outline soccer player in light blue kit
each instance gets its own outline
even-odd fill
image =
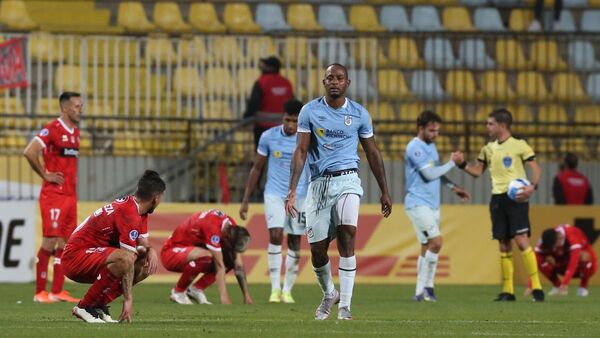
[[[298,198],[296,202],[296,207],[299,211],[298,216],[293,218],[286,214],[285,205],[285,199],[287,195],[290,175],[290,164],[296,144],[296,138],[298,115],[303,105],[299,100],[291,99],[284,104],[283,124],[271,128],[262,133],[257,149],[257,153],[246,186],[241,206],[239,211],[241,219],[246,220],[247,216],[249,198],[256,186],[265,165],[268,160],[268,172],[264,195],[264,205],[266,221],[269,234],[268,257],[268,265],[272,288],[269,302],[274,303],[295,303],[291,292],[297,276],[300,257],[300,240],[305,228],[304,200],[306,195],[309,181],[309,173],[308,166],[305,167],[296,191]],[[287,234],[287,241],[288,249],[286,257],[284,283],[282,292],[280,279],[282,260],[282,243],[284,229]]]
[[[327,67],[323,81],[327,94],[306,104],[301,111],[298,124],[297,146],[292,159],[291,174],[286,210],[294,216],[298,214],[295,206],[297,185],[303,171],[307,155],[311,176],[305,207],[307,228],[306,233],[311,249],[311,261],[324,296],[315,313],[315,320],[323,320],[328,318],[334,304],[339,302],[337,319],[348,320],[352,319],[350,308],[356,270],[356,258],[354,252],[355,235],[357,230],[360,199],[363,193],[360,180],[358,176],[359,158],[357,152],[357,144],[360,140],[368,161],[382,193],[380,200],[382,213],[386,218],[391,214],[392,204],[388,191],[383,162],[375,141],[369,112],[359,104],[346,98],[345,92],[350,83],[346,68],[339,64],[333,64]],[[340,257],[339,270],[340,292],[336,291],[332,278],[331,268],[327,252],[330,242],[336,237]]]
[[[442,120],[436,113],[429,111],[424,111],[417,118],[418,135],[408,143],[405,156],[405,169],[407,194],[405,200],[405,210],[413,225],[417,238],[421,245],[421,251],[417,264],[417,276],[416,291],[413,300],[420,301],[436,301],[434,289],[434,279],[438,261],[438,257],[442,244],[442,237],[440,231],[440,186],[442,182],[465,202],[470,198],[469,193],[455,184],[444,175],[455,167],[456,162],[461,163],[465,160],[462,152],[452,152],[450,161],[441,166],[438,153],[434,141],[439,134]]]

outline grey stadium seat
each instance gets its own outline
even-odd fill
[[[495,63],[493,59],[486,54],[486,49],[484,40],[480,39],[467,39],[460,42],[459,49],[459,55],[457,63],[460,67],[464,68],[481,69],[487,69],[495,67]]]
[[[416,6],[412,8],[411,22],[416,31],[444,31],[445,29],[441,23],[437,12],[436,8],[432,6]]]
[[[496,8],[487,7],[485,8],[476,8],[474,15],[474,24],[478,31],[506,31],[506,28],[503,23],[499,13]]]
[[[386,5],[381,8],[380,20],[382,25],[389,31],[414,31],[414,27],[410,24],[404,7],[399,5]]]
[[[446,96],[443,89],[437,76],[434,72],[429,70],[424,71],[417,71],[413,72],[411,82],[411,89],[414,94],[418,97],[424,99],[442,100]]]
[[[595,57],[595,53],[593,45],[590,41],[571,41],[568,46],[568,62],[571,67],[578,70],[587,70],[600,69],[600,65]]]
[[[587,83],[587,93],[590,98],[594,101],[596,102],[600,102],[600,73],[595,73],[589,75]]]
[[[348,23],[343,7],[339,5],[322,5],[319,7],[318,18],[319,24],[327,30],[336,31],[352,31],[355,29]]]
[[[268,4],[262,3],[257,5],[256,12],[256,22],[262,27],[263,31],[291,30],[291,28],[286,22],[280,4]]]
[[[437,68],[452,68],[456,67],[456,59],[455,59],[450,40],[443,38],[428,38],[425,42],[424,54],[424,58],[427,63]]]
[[[581,30],[585,32],[600,32],[600,10],[588,10],[584,11],[581,19]]]

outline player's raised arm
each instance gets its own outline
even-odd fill
[[[387,183],[385,175],[385,170],[382,157],[373,137],[359,139],[364,150],[371,169],[376,179],[382,193],[381,198],[382,212],[385,218],[391,214],[392,208],[392,201],[388,191]]]
[[[290,177],[288,195],[285,206],[286,212],[293,217],[297,217],[297,212],[295,208],[296,190],[298,183],[303,171],[310,143],[311,134],[307,132],[299,132],[297,134],[297,144],[290,165]]]
[[[253,304],[253,301],[250,295],[248,285],[246,278],[246,273],[244,268],[242,259],[241,254],[237,254],[235,261],[235,275],[238,283],[243,294],[245,304]]]
[[[475,178],[480,177],[486,169],[487,167],[484,161],[478,158],[477,162],[473,163],[468,163],[465,159],[465,161],[461,163],[457,163],[457,167],[463,170],[470,175]]]
[[[213,257],[213,261],[216,269],[216,281],[219,289],[220,297],[221,304],[227,305],[231,304],[231,301],[227,291],[227,288],[225,278],[226,271],[223,258],[222,252],[210,249],[209,250]]]
[[[254,162],[252,167],[246,184],[243,198],[241,204],[239,212],[240,217],[243,221],[247,219],[248,204],[249,198],[251,194],[255,189],[261,174],[265,165],[267,161],[267,157],[259,153],[257,153],[254,159]]]

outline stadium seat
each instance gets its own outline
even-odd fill
[[[429,38],[425,40],[424,54],[424,58],[427,63],[435,68],[443,68],[450,69],[456,67],[457,63],[452,50],[452,46],[450,40],[443,38]]]
[[[573,41],[569,42],[568,49],[568,62],[571,67],[577,70],[585,71],[588,70],[600,69],[600,63],[596,59],[593,44],[589,41],[579,40],[581,41]]]
[[[272,38],[268,36],[261,36],[257,37],[253,36],[247,37],[246,52],[246,56],[252,63],[257,64],[259,59],[267,56],[277,56],[278,54],[276,49]]]
[[[445,98],[445,93],[435,72],[428,70],[418,71],[413,72],[411,82],[411,90],[417,97],[430,100],[440,100]]]
[[[475,29],[473,26],[468,10],[464,7],[445,7],[442,12],[442,21],[444,26],[447,30],[452,31],[474,31]]]
[[[517,73],[516,87],[516,91],[519,97],[530,101],[539,102],[546,100],[550,97],[546,88],[542,74],[534,71],[525,71]]]
[[[317,22],[312,6],[309,4],[297,4],[291,4],[288,6],[287,13],[288,24],[295,30],[300,31],[321,31],[324,29]]]
[[[262,30],[266,32],[271,31],[287,31],[292,29],[286,22],[280,4],[258,3],[256,10],[256,21],[262,28]]]
[[[373,6],[367,5],[352,5],[350,8],[349,17],[351,26],[354,26],[355,30],[361,32],[382,32],[387,29],[380,24],[377,18],[377,15]]]
[[[87,61],[88,65],[93,65],[96,63],[100,65],[105,64],[134,64],[141,55],[140,40],[136,39],[123,38],[109,39],[105,37],[95,36],[91,36],[80,45],[80,39],[74,39],[75,43],[73,47],[73,54],[77,63]],[[63,46],[63,55],[68,55],[70,46]]]
[[[504,25],[500,16],[500,14],[496,8],[488,7],[483,8],[477,8],[474,13],[474,24],[478,31],[495,32],[501,32],[506,31],[506,27]]]
[[[205,119],[234,119],[234,114],[228,101],[220,100],[208,100],[202,110],[202,117]]]
[[[205,77],[205,81],[207,92],[210,95],[214,94],[221,97],[230,96],[237,94],[235,88],[235,82],[234,82],[230,72],[227,68],[219,67],[210,67],[206,69]]]
[[[225,5],[223,17],[224,17],[224,23],[230,33],[257,33],[261,31],[261,27],[255,23],[251,12],[249,7],[247,3],[226,3]]]
[[[488,100],[500,102],[510,101],[515,99],[516,95],[509,84],[506,73],[501,71],[488,71],[483,74],[481,82],[481,90],[483,98]]]
[[[499,39],[496,43],[496,62],[504,68],[509,69],[521,69],[529,67],[530,63],[526,58],[522,47],[519,41],[512,39]]]
[[[456,64],[460,67],[476,69],[487,69],[495,67],[495,62],[487,54],[484,40],[480,39],[468,39],[460,41],[459,54]]]
[[[513,9],[510,14],[509,21],[509,29],[512,31],[527,31],[534,17],[533,11],[529,9]]]
[[[179,95],[180,92],[182,96],[191,96],[196,97],[203,94],[205,91],[204,84],[200,76],[196,67],[183,67],[183,66],[175,69],[173,77],[173,89],[174,95]]]
[[[320,5],[318,15],[319,24],[324,28],[329,31],[352,31],[355,29],[348,24],[344,10],[341,5]]]
[[[576,124],[576,129],[579,133],[590,134],[596,137],[600,131],[600,107],[597,105],[586,105],[582,106],[577,106],[575,110],[574,120]]]
[[[125,31],[129,33],[147,33],[156,30],[156,26],[147,19],[142,3],[138,1],[124,1],[119,3],[117,18],[117,24],[125,29]]]
[[[588,0],[588,3],[589,7],[594,8],[600,8],[600,0]]]
[[[319,38],[318,43],[318,58],[321,63],[325,64],[338,63],[345,64],[349,64],[350,58],[346,44],[344,40],[338,38],[330,37],[324,38]]]
[[[42,97],[36,101],[35,107],[34,109],[35,113],[42,115],[55,115],[59,113],[60,109],[60,105],[57,99],[51,98]],[[0,108],[3,108],[2,96],[0,96]],[[88,109],[84,104],[84,115],[87,114]]]
[[[288,36],[285,41],[284,48],[283,48],[285,59],[289,61],[291,65],[295,65],[306,66],[310,61],[310,65],[316,64],[316,59],[313,54],[311,48],[310,41],[305,37],[300,37]]]
[[[42,32],[37,32],[29,34],[30,45],[30,49],[32,57],[36,60],[41,60],[45,62],[53,62],[62,61],[67,57],[63,53],[62,58],[59,54],[58,40],[55,36],[48,33]]]
[[[166,38],[157,37],[148,39],[146,45],[146,53],[152,63],[159,63],[163,64],[170,63],[175,63],[177,59],[177,55],[174,49],[170,40]]]
[[[568,131],[569,127],[569,123],[567,114],[564,107],[562,105],[548,104],[544,104],[539,107],[538,114],[538,132],[543,133],[548,133],[552,134],[557,133],[564,133]]]
[[[558,47],[555,41],[548,40],[544,40],[540,39],[533,42],[530,48],[531,61],[532,65],[538,69],[543,70],[563,70],[568,67],[559,55]]]
[[[0,97],[0,113],[4,114],[21,115],[25,115],[25,109],[22,101],[20,98],[9,96],[5,96],[3,93]],[[29,120],[22,117],[18,118],[10,117],[2,117],[0,120],[0,126],[3,132],[7,131],[11,129],[29,129],[31,125]],[[59,111],[55,111],[51,114],[55,114]],[[45,119],[44,122],[48,122]],[[1,131],[0,135],[2,135]]]
[[[156,97],[159,95],[164,95],[164,89],[166,86],[166,76],[161,74],[157,74],[151,71],[151,68],[143,67],[125,67],[104,66],[100,67],[89,67],[87,70],[87,75],[89,91],[94,93],[94,96],[114,98],[119,97],[133,97],[137,95],[141,97]]]
[[[397,5],[386,5],[381,8],[381,24],[389,31],[414,31],[414,29],[411,25],[409,21],[404,7]]]
[[[379,133],[390,133],[401,132],[401,125],[397,125],[398,118],[392,106],[389,102],[379,102],[378,105],[371,103],[367,105],[367,109],[369,112],[371,117],[376,120],[382,120],[377,122],[375,126],[375,131],[378,135],[382,135]],[[378,145],[382,144],[378,142]]]
[[[473,75],[470,71],[456,70],[452,70],[447,73],[446,80],[446,91],[451,97],[466,101],[471,101],[479,99],[481,95],[477,89],[475,81]]]
[[[237,72],[236,80],[239,87],[239,91],[245,96],[243,97],[249,97],[253,86],[256,81],[259,77],[260,73],[259,69],[255,68],[240,68]]]
[[[51,1],[29,0],[25,2],[30,18],[39,25],[42,30],[55,33],[64,33],[101,34],[105,35],[110,34],[120,34],[124,32],[124,28],[119,26],[111,26],[110,22],[111,18],[111,11],[108,9],[96,9],[93,1],[75,1],[71,2],[57,1]]]
[[[191,63],[196,62],[203,64],[209,64],[214,62],[214,59],[211,53],[208,52],[205,42],[203,37],[196,36],[191,40],[182,39],[178,41],[177,47],[178,52],[181,56],[182,60],[186,60]]]
[[[418,103],[414,102],[412,103],[406,103],[401,105],[399,111],[399,119],[402,123],[402,128],[404,132],[413,133],[416,131],[416,124],[418,116],[427,108],[423,103]],[[406,145],[414,136],[406,136],[407,141],[403,143],[404,148]]]
[[[390,62],[400,66],[408,68],[419,68],[424,66],[424,61],[420,58],[415,40],[408,38],[401,37],[397,38],[392,38],[389,43],[388,54],[388,58]]]
[[[480,7],[487,5],[489,1],[487,0],[459,0],[459,4],[467,6]]]
[[[522,104],[515,104],[513,105],[508,105],[506,108],[512,113],[513,117],[514,128],[516,132],[521,133],[525,132],[528,133],[532,133],[537,132],[537,127],[535,124],[535,120],[534,115],[531,109],[528,105]]]
[[[593,73],[588,76],[587,85],[587,93],[590,98],[594,101],[596,102],[600,102],[600,73]]]
[[[3,0],[0,4],[0,22],[10,30],[21,31],[31,31],[37,29],[38,25],[30,16],[25,5],[25,1],[19,0]]]
[[[189,19],[190,25],[196,30],[201,33],[217,34],[221,33],[225,33],[226,29],[225,25],[219,21],[214,4],[210,2],[192,2],[190,6]]]
[[[557,99],[563,102],[579,102],[587,100],[587,97],[584,91],[579,78],[576,73],[558,73],[553,76],[552,82],[552,95]]]
[[[90,94],[92,92],[88,82],[83,81],[85,78],[82,70],[79,66],[59,65],[56,69],[54,80],[54,87],[57,92],[62,92],[66,90],[73,90],[82,93]]]
[[[581,31],[586,32],[600,32],[600,10],[587,10],[583,11],[581,19]]]
[[[283,76],[289,80],[292,85],[293,91],[295,96],[299,98],[305,98],[307,94],[306,89],[302,81],[302,77],[297,75],[295,67],[290,68],[286,68],[282,70]]]
[[[353,45],[353,57],[356,62],[355,62],[358,67],[371,67],[375,64],[374,61],[376,60],[377,65],[379,68],[384,67],[388,64],[388,60],[383,51],[383,47],[377,43],[379,41],[375,38],[371,38],[361,37]]]
[[[444,31],[444,28],[441,24],[437,12],[436,8],[432,6],[415,6],[412,10],[411,21],[412,25],[416,31]]]
[[[554,30],[558,32],[570,32],[572,33],[577,31],[577,27],[571,11],[567,10],[562,10],[558,24],[556,24]]]
[[[440,115],[443,121],[443,127],[442,125],[443,134],[448,133],[463,133],[465,128],[464,122],[466,121],[464,111],[464,106],[460,104],[454,103],[444,103],[435,105],[435,112]]]
[[[586,8],[588,5],[588,0],[564,0],[564,6],[567,8]]]
[[[212,50],[214,58],[222,63],[237,64],[242,63],[245,59],[241,49],[238,43],[238,39],[234,34],[229,36],[220,36],[214,37],[209,45],[209,50]]]
[[[363,102],[367,102],[367,100],[374,98],[376,95],[376,89],[374,83],[375,77],[370,75],[372,74],[364,69],[348,69],[349,75],[348,75],[352,82],[352,85],[348,88],[349,96],[354,98],[359,99]]]
[[[153,18],[154,22],[158,28],[169,33],[186,33],[191,31],[191,26],[183,20],[178,4],[176,2],[172,2],[157,2],[154,7],[154,11]]]

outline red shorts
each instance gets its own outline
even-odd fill
[[[182,272],[185,266],[188,262],[187,259],[189,254],[192,250],[196,248],[195,246],[179,247],[166,247],[166,246],[162,248],[160,256],[162,264],[167,270],[174,272]]]
[[[40,195],[40,208],[41,212],[43,237],[53,237],[68,238],[76,227],[77,223],[77,197],[64,195],[46,193],[42,192]]]
[[[108,256],[118,248],[112,247],[82,248],[72,248],[67,245],[62,257],[62,264],[65,275],[72,280],[81,283],[93,283],[106,263]]]

